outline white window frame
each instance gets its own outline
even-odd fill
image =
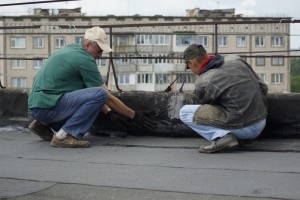
[[[266,62],[265,64],[265,57],[256,57],[255,60],[256,66],[265,66]]]
[[[139,45],[152,45],[152,35],[137,35],[136,38],[136,44]]]
[[[195,83],[196,79],[196,75],[191,73],[187,73],[185,74],[181,74],[183,75],[178,74],[175,76],[178,77],[179,75],[181,76],[177,79],[176,83],[184,83],[182,82],[187,83]]]
[[[236,39],[236,46],[239,47],[246,47],[247,45],[247,40],[246,36],[237,36]]]
[[[170,35],[155,35],[154,34],[153,39],[155,45],[170,45]]]
[[[169,56],[166,54],[158,54],[156,55],[155,56],[155,57],[159,57],[155,59],[155,63],[169,63],[169,59],[165,57]]]
[[[194,43],[195,39],[194,35],[176,35],[176,45],[178,46],[189,45],[195,43],[195,41]]]
[[[271,76],[271,83],[274,84],[283,84],[284,80],[284,74],[282,73],[272,73]]]
[[[11,48],[17,48],[15,49],[22,48],[22,49],[26,48],[26,37],[11,37]]]
[[[42,36],[34,36],[32,40],[33,49],[34,48],[44,48],[44,37]]]
[[[185,64],[185,60],[184,59],[182,59],[183,58],[183,53],[178,53],[177,56],[179,59],[176,59],[176,61],[177,63]],[[181,58],[181,59],[180,59]]]
[[[12,77],[11,80],[11,87],[14,88],[26,88],[27,86],[27,78],[25,77]]]
[[[116,58],[116,63],[119,64],[128,64],[129,62],[128,55],[126,54],[116,54],[117,57],[121,57],[117,59]]]
[[[42,66],[44,62],[44,60],[33,60],[33,68],[36,69],[40,69]]]
[[[138,57],[146,57],[144,58],[138,59],[138,63],[141,64],[152,64],[153,63],[153,59],[147,57],[152,57],[152,54],[138,54]]]
[[[171,81],[171,74],[165,73],[158,73],[156,74],[155,75],[155,83],[158,84],[163,84],[170,83]]]
[[[81,44],[82,38],[82,36],[75,36],[75,40],[74,43],[77,44]]]
[[[274,66],[284,66],[284,57],[272,57],[271,60],[271,65]]]
[[[27,64],[26,60],[11,60],[11,69],[26,69],[26,64]]]
[[[271,46],[274,47],[283,47],[283,41],[284,41],[283,37],[279,36],[273,36],[275,37],[271,37]]]
[[[125,45],[129,45],[129,36],[116,36],[115,39],[115,45],[120,46]]]
[[[140,84],[152,84],[153,82],[153,74],[151,73],[141,73],[137,74],[137,83]]]
[[[218,36],[218,47],[227,47],[227,45],[228,41],[226,40],[228,40],[227,37],[228,36]]]
[[[208,36],[197,36],[197,44],[202,45],[204,47],[208,47]]]
[[[118,80],[118,84],[121,85],[126,85],[130,84],[130,74],[129,74],[123,73],[125,74],[118,74],[117,76]]]
[[[63,37],[55,37],[55,41],[54,39],[55,44],[55,48],[61,48],[65,46],[65,38]]]
[[[262,79],[265,83],[266,81],[266,74],[264,73],[257,73],[257,74],[261,80]]]
[[[103,58],[99,59],[99,64],[98,65],[102,67],[104,67],[108,66],[108,63],[109,59],[101,59]]]
[[[265,47],[265,37],[263,36],[256,36],[255,39],[255,46],[258,47]]]

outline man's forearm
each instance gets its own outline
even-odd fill
[[[133,119],[135,114],[135,111],[127,106],[121,101],[116,97],[111,94],[109,94],[108,97],[107,105],[114,111],[117,113],[130,119]]]

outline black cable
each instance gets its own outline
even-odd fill
[[[45,1],[39,1],[29,2],[13,3],[4,4],[0,4],[0,7],[7,6],[23,5],[30,4],[34,4],[49,3],[61,2],[72,1],[80,1],[78,0],[49,0]]]
[[[171,91],[171,87],[180,76],[184,74],[179,74],[173,82],[171,82],[171,84],[163,91],[166,92],[170,92]]]
[[[183,87],[186,81],[186,74],[185,74],[183,82],[179,90],[180,94],[183,90]]]

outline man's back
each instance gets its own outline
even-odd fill
[[[267,114],[267,108],[264,99],[257,77],[245,62],[240,57],[226,56],[224,58],[224,63],[218,68],[212,69],[200,75],[195,84],[196,92],[201,100],[201,104],[210,104],[209,107],[205,106],[199,109],[205,109],[209,110],[213,107],[217,109],[219,113],[217,117],[215,112],[210,114],[212,115],[206,117],[206,123],[208,123],[229,128],[245,126],[265,117]],[[202,115],[199,119],[203,118]]]
[[[29,107],[31,108],[35,107],[46,108],[50,108],[54,106],[59,98],[64,94],[73,91],[89,87],[95,87],[99,86],[103,84],[102,78],[96,64],[95,59],[91,56],[83,49],[81,45],[72,44],[66,46],[62,49],[56,52],[52,55],[38,72],[34,80],[33,86],[29,98]]]

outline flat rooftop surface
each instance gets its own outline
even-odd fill
[[[214,154],[198,154],[198,147],[206,142],[203,138],[196,138],[139,137],[130,135],[126,138],[114,137],[103,137],[87,134],[86,139],[92,142],[92,147],[85,149],[68,149],[51,147],[49,142],[43,141],[27,129],[18,127],[0,127],[0,199],[73,199],[77,200],[88,199],[105,199],[130,200],[151,199],[192,200],[197,199],[212,200],[261,199],[265,200],[272,199],[300,199],[300,139],[258,139],[240,149]]]

